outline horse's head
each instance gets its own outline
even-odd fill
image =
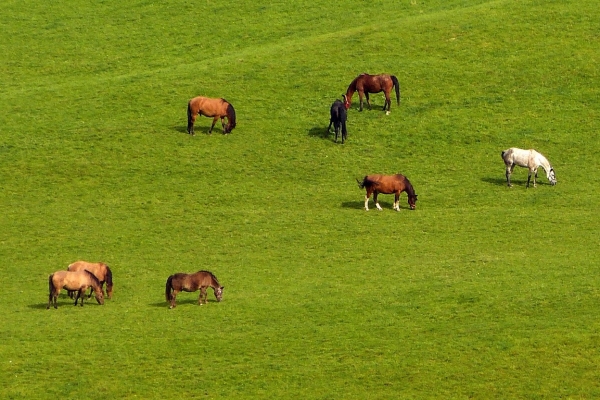
[[[555,174],[555,172],[553,168],[550,168],[549,172],[548,173],[548,179],[550,182],[552,186],[556,185],[557,181]]]
[[[214,288],[214,293],[217,300],[219,303],[222,299],[222,298],[224,286],[221,286],[217,288]]]
[[[416,208],[417,194],[412,195],[414,196],[409,196],[408,199],[408,203],[410,207],[411,210],[413,210]]]
[[[100,305],[104,305],[104,295],[101,289],[93,291],[95,292],[95,297],[97,301]]]
[[[342,95],[342,99],[344,104],[344,107],[347,109],[349,109],[351,105],[351,98],[345,95]]]

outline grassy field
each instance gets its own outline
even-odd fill
[[[370,1],[222,2],[83,1],[49,4],[27,0],[0,2],[0,253],[0,383],[0,398],[373,398],[600,398],[600,279],[599,233],[600,10],[596,1],[508,0]],[[76,309],[62,292],[57,310],[46,310],[49,274],[78,259],[107,262],[114,272],[115,296],[102,307],[93,302]],[[373,110],[349,109],[348,141],[342,146],[327,131],[329,106],[360,72],[396,74],[403,88],[400,107],[393,99],[391,116],[380,111],[383,95],[372,95]],[[364,194],[354,180],[369,173],[399,173],[410,178],[419,196],[416,211],[409,210],[403,193],[400,213],[392,210],[393,196],[380,196],[383,211],[363,211]],[[177,308],[170,311],[164,297],[164,282],[171,273],[210,269],[225,287],[223,302],[196,306],[197,293],[179,295]],[[207,134],[210,119],[197,119],[195,138],[185,134],[187,100],[198,95],[227,98],[237,109],[238,126],[231,135]],[[537,188],[525,189],[526,169],[515,170],[512,189],[506,188],[501,151],[511,146],[540,150],[554,166],[559,183],[552,188],[541,171]]]

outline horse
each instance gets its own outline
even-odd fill
[[[354,92],[358,91],[360,102],[360,111],[363,111],[363,95],[365,96],[370,110],[371,108],[369,97],[369,93],[379,93],[383,91],[385,95],[385,102],[382,110],[389,114],[391,105],[390,93],[392,88],[395,87],[396,96],[398,105],[400,105],[400,86],[396,76],[386,74],[374,75],[363,73],[357,77],[350,83],[345,96],[345,105],[346,109],[350,108]]]
[[[100,305],[104,305],[104,297],[99,280],[90,272],[86,270],[81,271],[57,271],[49,276],[49,296],[47,308],[48,310],[53,302],[55,310],[57,307],[57,298],[62,288],[73,291],[77,291],[74,304],[76,306],[80,297],[81,299],[81,305],[83,308],[84,294],[88,287],[92,287],[97,301]]]
[[[226,100],[222,98],[216,99],[199,96],[189,100],[187,111],[188,121],[187,132],[192,135],[194,135],[194,124],[198,114],[214,119],[208,133],[210,134],[216,123],[220,117],[223,129],[223,134],[229,134],[236,126],[236,115],[235,110],[231,104]],[[226,125],[223,121],[226,116],[229,122]]]
[[[83,261],[76,261],[68,266],[67,271],[79,271],[86,270],[92,273],[100,281],[101,291],[106,282],[106,296],[112,300],[113,288],[112,272],[109,266],[104,263],[98,262],[99,263],[94,263]],[[73,299],[73,291],[69,291],[69,296]],[[88,296],[88,300],[92,294],[92,289]]]
[[[330,109],[330,123],[328,129],[328,133],[333,123],[335,134],[335,141],[337,144],[337,139],[341,130],[341,135],[342,143],[343,145],[347,137],[347,131],[346,126],[347,116],[347,112],[343,102],[339,100],[335,100]]]
[[[515,165],[528,168],[528,178],[526,188],[528,188],[532,174],[534,175],[533,186],[536,187],[537,171],[540,166],[543,168],[549,181],[552,186],[556,185],[557,182],[554,170],[545,156],[533,149],[525,150],[517,148],[510,148],[500,153],[506,166],[506,177],[508,187],[512,187],[510,177],[514,169]]]
[[[408,196],[408,203],[411,210],[414,210],[416,206],[417,196],[412,185],[408,179],[403,174],[389,175],[374,174],[376,175],[371,175],[365,176],[362,182],[357,179],[357,182],[360,188],[366,188],[365,202],[364,204],[366,212],[369,210],[368,205],[369,197],[373,194],[373,199],[378,210],[382,211],[382,209],[378,202],[378,193],[387,194],[395,193],[395,199],[393,209],[400,212],[399,201],[400,192],[406,191]]]
[[[194,292],[200,288],[200,294],[198,300],[198,304],[201,305],[207,302],[207,296],[206,289],[209,287],[213,288],[215,297],[219,303],[222,299],[222,296],[224,287],[220,285],[215,275],[208,271],[201,270],[193,274],[179,273],[173,274],[167,278],[165,291],[166,301],[170,303],[170,309],[176,307],[176,297],[178,293],[182,291],[189,292]]]

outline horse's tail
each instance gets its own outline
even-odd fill
[[[367,176],[365,176],[362,182],[357,179],[356,180],[360,189],[362,189],[369,184],[369,180],[368,180]]]
[[[192,116],[191,99],[188,103],[187,112],[187,118],[188,124],[187,129],[188,133],[192,133],[190,131],[192,126],[193,126]]]
[[[391,78],[394,86],[397,99],[397,104],[400,105],[400,87],[399,82],[396,76],[392,75],[391,74]]]
[[[168,302],[172,300],[172,292],[171,294],[172,288],[172,283],[173,275],[169,276],[166,282],[165,294],[166,300]]]
[[[49,277],[49,293],[50,299],[55,291],[55,286],[53,282],[53,278],[54,274],[51,274]]]

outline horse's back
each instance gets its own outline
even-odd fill
[[[382,193],[387,194],[393,193],[397,191],[403,191],[409,185],[408,180],[403,174],[387,175],[379,174],[370,175],[364,178],[372,189]]]
[[[77,290],[84,286],[89,286],[90,280],[88,273],[91,274],[91,272],[85,270],[79,271],[62,271],[57,271],[52,274],[52,280],[56,288],[64,288],[68,290]]]
[[[201,114],[208,117],[213,117],[216,115],[227,115],[227,110],[230,105],[225,99],[221,98],[211,98],[202,96],[198,96],[191,99],[188,104],[188,107],[192,112]]]
[[[101,262],[96,262],[78,261],[69,265],[67,270],[75,272],[78,271],[82,271],[87,270],[93,274],[99,279],[103,279],[107,271],[108,267],[107,265]]]
[[[536,150],[532,149],[522,149],[514,147],[506,150],[502,152],[502,156],[504,163],[508,166],[515,164],[523,167],[527,167],[534,158],[539,154]]]

